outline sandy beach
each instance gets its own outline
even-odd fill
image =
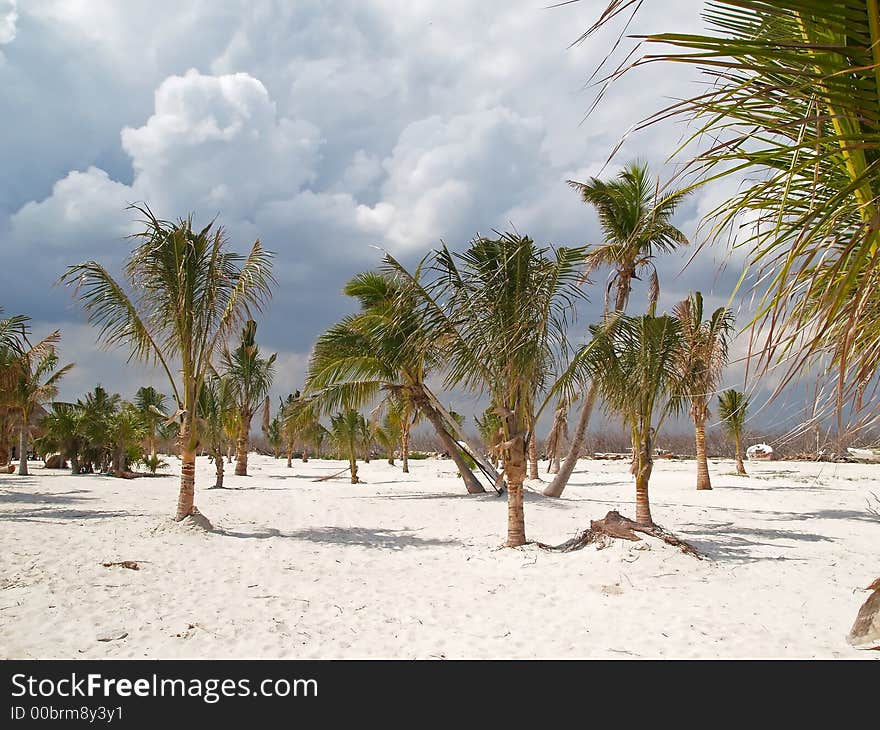
[[[315,460],[286,469],[284,461],[252,454],[249,478],[227,474],[225,490],[211,490],[213,466],[199,456],[196,503],[217,529],[208,534],[169,521],[177,497],[179,461],[171,456],[168,476],[127,480],[46,470],[34,461],[31,476],[0,475],[0,654],[5,658],[672,658],[879,658],[878,653],[853,650],[844,639],[878,569],[876,558],[880,521],[869,513],[865,500],[877,489],[877,465],[777,462],[748,464],[750,478],[735,477],[733,461],[711,460],[714,491],[696,492],[694,461],[658,461],[650,486],[655,521],[692,543],[706,558],[699,561],[653,539],[561,554],[531,546],[501,550],[506,528],[506,501],[492,494],[467,496],[450,460],[413,460],[409,475],[381,460],[359,465],[364,484],[313,480],[345,468],[343,462]],[[526,494],[527,538],[557,545],[612,509],[633,515],[634,487],[624,462],[581,461],[562,500]],[[139,570],[101,564],[136,560]]]

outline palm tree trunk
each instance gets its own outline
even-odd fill
[[[71,467],[70,472],[72,476],[79,475],[80,465],[79,460],[76,454],[75,454],[70,457]]]
[[[526,543],[523,497],[523,484],[525,472],[526,451],[522,436],[516,436],[506,454],[504,468],[507,479],[508,505],[508,529],[506,547],[519,547]]]
[[[306,447],[303,448],[302,463],[308,463],[309,459],[308,451]]]
[[[570,447],[569,451],[559,471],[543,493],[545,496],[560,497],[574,469],[585,438],[587,429],[597,394],[595,385],[591,384],[590,388],[586,396]]]
[[[292,445],[288,445],[287,452],[287,460],[286,467],[288,468],[292,468],[292,455],[293,449]]]
[[[532,421],[532,430],[528,448],[529,466],[529,479],[539,479],[538,463],[536,439],[534,428],[534,421]]]
[[[697,490],[712,490],[711,485],[706,452],[705,431],[705,420],[698,417],[695,421],[695,432],[697,463]]]
[[[351,484],[356,484],[360,482],[357,475],[358,469],[356,462],[356,452],[353,446],[350,450],[349,459],[349,463],[351,478]]]
[[[155,460],[157,453],[156,449],[155,436],[151,433],[149,436],[149,446],[151,459]]]
[[[214,488],[221,489],[223,485],[225,473],[222,450],[218,449],[214,455],[216,474],[216,478]]]
[[[195,463],[196,455],[191,433],[190,414],[185,414],[180,433],[181,464],[181,474],[180,489],[175,520],[179,522],[194,512]]]
[[[227,456],[227,464],[231,464],[233,460],[232,457],[232,446],[231,442],[227,444],[227,450],[226,448]]]
[[[22,413],[19,436],[19,462],[18,475],[29,476],[27,458],[28,432],[28,418],[27,413]]]
[[[252,414],[243,411],[241,414],[241,422],[236,443],[236,458],[235,475],[240,476],[247,476],[248,456],[249,436],[252,418]]]
[[[650,509],[648,486],[653,466],[652,457],[653,446],[650,437],[643,437],[641,445],[639,449],[638,466],[636,477],[636,523],[649,527],[654,525]]]
[[[742,455],[742,437],[740,433],[736,433],[735,438],[735,455],[737,471],[737,474],[742,475],[747,475],[743,462]]]
[[[409,413],[404,421],[401,431],[401,449],[402,471],[404,473],[409,473]]]
[[[434,428],[443,445],[455,463],[469,493],[472,494],[485,493],[485,490],[465,461],[458,445],[445,428],[439,414],[424,395],[413,395],[419,407]]]

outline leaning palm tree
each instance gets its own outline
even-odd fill
[[[135,394],[134,404],[140,414],[147,431],[147,438],[149,455],[152,459],[156,459],[156,437],[159,426],[169,417],[165,412],[166,396],[160,393],[152,386],[141,386]]]
[[[688,120],[693,131],[692,144],[682,144],[682,173],[695,176],[699,182],[731,179],[737,190],[706,216],[711,240],[724,230],[737,232],[737,244],[747,255],[747,270],[741,281],[753,281],[759,298],[755,320],[765,339],[759,348],[761,369],[782,363],[784,369],[776,393],[808,369],[831,374],[839,414],[847,401],[859,410],[880,366],[880,225],[880,113],[880,21],[876,0],[769,0],[762,2],[710,0],[703,15],[708,30],[700,34],[645,33],[646,54],[626,59],[609,80],[649,61],[683,63],[699,68],[708,83],[644,121],[643,126],[672,116]],[[621,2],[614,0],[585,37],[620,15]]]
[[[743,393],[733,389],[728,389],[719,394],[718,405],[719,417],[727,433],[735,441],[735,454],[737,473],[741,475],[746,475],[743,460],[742,437],[745,424],[749,401]]]
[[[680,323],[676,317],[647,315],[630,317],[618,312],[607,316],[601,325],[592,327],[593,339],[582,363],[610,411],[622,416],[631,429],[632,440],[636,451],[636,522],[648,527],[653,526],[649,497],[649,483],[653,467],[653,452],[657,434],[666,418],[680,410],[682,403],[682,378],[679,366],[683,341]]]
[[[426,383],[426,378],[437,366],[437,346],[427,335],[424,313],[418,306],[418,274],[410,280],[398,272],[387,271],[383,273],[369,272],[359,274],[346,284],[344,292],[360,301],[361,311],[345,318],[326,331],[317,341],[310,360],[305,391],[325,413],[338,408],[357,408],[372,402],[384,394],[401,400],[411,413],[421,413],[431,423],[444,448],[454,461],[469,493],[482,493],[486,491],[472,472],[450,431],[455,423],[444,417],[443,409]],[[405,435],[408,442],[408,426]]]
[[[60,280],[74,286],[90,322],[99,328],[99,341],[106,346],[127,346],[133,359],[158,364],[169,380],[180,424],[181,480],[175,519],[179,521],[194,513],[195,461],[198,434],[195,426],[198,398],[212,361],[238,326],[255,311],[259,311],[271,295],[271,256],[257,240],[246,257],[229,251],[225,229],[212,223],[201,229],[193,228],[192,216],[173,223],[157,219],[146,205],[133,207],[143,216],[144,230],[133,237],[139,242],[126,261],[125,270],[129,292],[99,263],[93,260],[69,268]]]
[[[348,459],[351,483],[355,484],[359,483],[357,461],[357,455],[358,449],[362,442],[362,437],[365,427],[365,419],[359,412],[353,409],[349,409],[331,416],[330,434],[341,454]]]
[[[10,408],[17,414],[19,422],[19,475],[28,475],[27,457],[31,422],[31,417],[35,409],[57,396],[59,380],[74,367],[72,363],[59,368],[59,360],[56,350],[57,343],[60,339],[60,331],[55,331],[43,340],[28,349],[12,362],[11,369],[11,379],[7,397]]]
[[[688,193],[684,190],[662,190],[658,179],[651,178],[647,165],[634,161],[612,180],[604,181],[594,177],[585,182],[569,181],[569,185],[579,192],[584,202],[593,206],[598,214],[604,242],[591,248],[586,257],[588,274],[600,268],[609,267],[612,271],[605,290],[605,311],[625,311],[632,291],[632,283],[647,274],[649,278],[648,293],[649,307],[655,305],[659,294],[659,279],[654,261],[658,254],[670,253],[688,243],[686,235],[672,224],[671,220]],[[550,485],[544,491],[544,495],[557,497],[561,495],[573,471],[584,442],[596,395],[595,388],[591,387],[587,391],[567,456]]]
[[[539,248],[530,237],[506,233],[495,239],[476,237],[464,252],[452,253],[445,245],[431,255],[428,263],[434,279],[418,289],[427,323],[426,336],[437,345],[444,364],[445,385],[487,393],[501,422],[502,437],[500,451],[507,488],[508,515],[507,546],[516,547],[526,543],[523,491],[529,442],[534,436],[532,425],[545,406],[557,374],[561,372],[568,353],[567,324],[575,303],[583,297],[578,269],[585,250]],[[385,261],[399,273],[406,271],[388,255]]]
[[[235,474],[239,476],[247,476],[248,451],[252,419],[270,389],[274,375],[276,354],[263,359],[256,341],[256,322],[250,319],[242,330],[239,346],[231,351],[225,350],[222,357],[224,374],[229,380],[239,412],[239,430],[236,442],[236,461]]]
[[[724,306],[716,309],[707,320],[703,320],[703,299],[700,291],[675,305],[674,314],[680,322],[683,342],[680,364],[685,397],[690,401],[690,414],[694,422],[697,463],[697,490],[711,490],[711,486],[706,449],[705,427],[709,414],[709,402],[715,391],[727,362],[729,340],[733,329],[734,319],[732,312]]]

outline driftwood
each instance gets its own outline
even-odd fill
[[[124,561],[116,562],[110,562],[102,563],[102,567],[112,567],[117,566],[125,568],[132,570],[139,570],[139,566],[137,562],[128,560]]]
[[[346,467],[339,472],[312,480],[314,482],[323,482],[341,476],[341,475],[350,471],[350,467]]]
[[[645,526],[622,516],[616,511],[609,511],[603,519],[591,521],[590,527],[567,541],[555,546],[551,546],[543,543],[538,543],[539,547],[550,551],[561,552],[570,552],[581,549],[590,544],[603,542],[608,538],[613,538],[631,541],[637,541],[642,540],[637,533],[645,534],[661,540],[665,543],[679,548],[685,553],[699,559],[703,558],[693,546],[660,527],[655,525],[650,527]]]
[[[856,648],[880,650],[880,577],[865,589],[873,591],[861,607],[847,639],[850,644]]]

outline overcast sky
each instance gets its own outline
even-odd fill
[[[322,330],[352,308],[339,291],[349,276],[378,263],[378,245],[409,261],[442,240],[462,248],[475,233],[513,227],[543,243],[578,245],[601,241],[596,216],[564,182],[596,174],[613,175],[623,163],[639,157],[665,178],[673,172],[666,160],[685,130],[667,125],[632,135],[607,167],[608,156],[627,128],[695,82],[688,70],[649,67],[615,85],[593,114],[583,119],[596,93],[584,84],[615,38],[607,34],[572,47],[572,43],[595,19],[607,0],[586,0],[554,9],[537,0],[188,0],[0,0],[0,163],[0,303],[7,313],[29,313],[38,336],[57,327],[63,330],[62,358],[78,364],[62,385],[61,397],[75,398],[98,382],[127,396],[147,381],[168,392],[160,377],[126,362],[126,353],[95,351],[94,336],[68,291],[52,284],[68,265],[93,258],[116,270],[131,246],[122,238],[134,228],[127,204],[144,200],[163,218],[194,214],[198,224],[217,216],[240,252],[259,237],[276,255],[277,290],[257,333],[264,351],[280,353],[275,395],[300,388],[310,347]],[[687,254],[661,261],[662,310],[698,287],[714,307],[725,303],[740,272],[734,263],[718,271],[730,252],[719,242],[682,271]],[[648,4],[639,23],[657,30],[699,29],[699,0]],[[675,222],[690,235],[722,193],[709,188],[690,199]],[[732,366],[725,385],[742,385],[742,367]],[[602,274],[586,319],[601,308]],[[458,395],[452,406],[467,412],[470,400]]]

